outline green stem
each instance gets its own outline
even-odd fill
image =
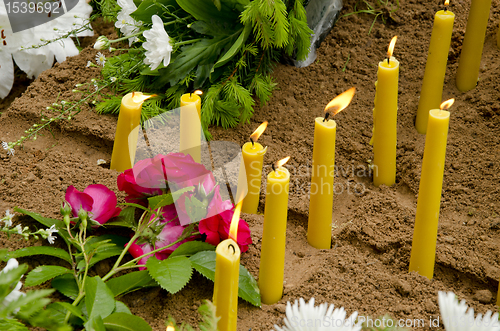
[[[142,34],[142,30],[141,32],[134,33],[134,34],[122,37],[114,40],[110,40],[109,42],[110,44],[113,43],[119,42],[124,40],[128,40],[128,39]]]
[[[175,46],[180,46],[193,43],[197,42],[203,39],[199,38],[197,39],[188,40],[184,41],[175,43]]]

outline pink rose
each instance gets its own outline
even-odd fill
[[[115,193],[102,184],[95,184],[87,186],[82,193],[73,186],[69,186],[66,192],[65,199],[68,202],[72,209],[73,216],[78,217],[78,211],[82,208],[88,212],[89,219],[93,220],[101,224],[106,223],[110,218],[118,216],[122,210],[117,207],[117,198]]]

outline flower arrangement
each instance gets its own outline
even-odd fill
[[[212,173],[202,165],[194,161],[191,156],[180,153],[172,153],[138,161],[134,167],[120,174],[117,179],[118,188],[127,194],[123,208],[117,207],[117,195],[103,184],[88,185],[82,192],[72,186],[68,187],[61,209],[62,220],[46,218],[36,213],[17,208],[17,212],[30,216],[49,229],[30,232],[28,227],[13,226],[13,213],[7,212],[2,230],[8,234],[21,234],[25,239],[42,237],[55,245],[56,234],[64,241],[66,248],[41,246],[25,248],[10,252],[0,249],[0,259],[4,260],[35,255],[47,255],[61,259],[66,265],[42,265],[27,273],[25,286],[34,286],[50,281],[53,288],[68,298],[72,303],[51,304],[44,310],[61,316],[61,325],[82,325],[89,329],[112,323],[134,326],[134,330],[150,330],[144,320],[131,314],[116,297],[145,287],[159,286],[173,294],[182,289],[189,281],[194,269],[213,281],[215,273],[215,246],[222,240],[227,239],[234,206],[229,200],[222,200],[217,184]],[[260,295],[255,279],[244,267],[240,266],[239,296],[255,305],[260,307]],[[252,242],[248,225],[244,220],[240,220],[238,241],[241,251],[246,251]],[[91,277],[88,272],[96,263],[109,258],[114,258],[114,265],[104,274]],[[106,233],[105,229],[119,226],[130,229],[130,237]],[[92,234],[98,228],[105,234],[98,235]],[[131,255],[131,259],[125,260],[127,252]],[[92,300],[96,296],[101,297],[99,301]]]

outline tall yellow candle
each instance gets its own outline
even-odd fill
[[[244,198],[242,208],[242,212],[246,213],[255,214],[257,213],[260,197],[260,193],[262,174],[263,159],[267,149],[267,148],[256,142],[267,127],[268,122],[265,121],[256,129],[250,137],[250,142],[245,143],[242,148],[242,155],[243,161],[240,169],[240,173],[244,170],[245,175],[238,180],[246,180],[246,183],[239,183],[237,197],[242,196],[242,191],[246,189],[246,195]]]
[[[438,11],[435,15],[434,22],[425,70],[420,97],[418,107],[415,126],[417,130],[420,134],[425,134],[427,126],[428,114],[430,110],[439,108],[442,98],[443,87],[449,50],[451,42],[451,37],[453,29],[455,14],[445,8],[445,10]],[[446,0],[445,6],[448,6],[450,0]]]
[[[109,168],[122,172],[133,167],[137,143],[138,133],[140,122],[142,105],[144,101],[156,95],[145,95],[140,92],[132,92],[127,94],[122,98],[115,136],[110,166]]]
[[[262,303],[267,304],[273,304],[277,302],[281,299],[283,292],[284,267],[286,236],[286,228],[288,204],[289,182],[290,175],[288,170],[281,166],[289,160],[289,156],[273,165],[273,171],[269,173],[267,180],[263,230],[258,283],[260,290]]]
[[[453,104],[454,98],[443,103],[440,109],[434,109],[429,112],[429,117],[426,137],[417,204],[416,216],[411,253],[409,271],[416,271],[421,275],[426,277],[432,280],[434,270],[436,247],[437,234],[440,205],[448,131],[450,113],[442,109],[446,109]]]
[[[201,161],[201,99],[200,97],[201,91],[197,90],[196,92],[183,94],[180,101],[180,145],[179,149],[182,153],[191,155],[194,161],[200,163]]]
[[[239,278],[240,256],[240,250],[237,241],[237,232],[241,207],[241,201],[236,206],[230,226],[230,238],[223,241],[218,244],[216,250],[216,266],[214,284],[213,302],[216,307],[216,316],[220,318],[217,325],[219,331],[237,331],[237,315],[238,293]]]
[[[331,246],[332,211],[333,205],[333,193],[335,154],[336,123],[333,119],[329,119],[331,111],[333,115],[347,107],[356,92],[354,87],[334,98],[325,108],[325,117],[319,117],[315,119],[314,141],[309,211],[307,237],[309,244],[314,247],[320,249],[329,249]]]
[[[390,186],[395,183],[396,173],[396,155],[397,133],[398,85],[399,67],[399,63],[392,55],[394,47],[397,37],[394,37],[391,41],[388,51],[388,59],[379,63],[377,76],[374,114],[373,133],[372,139],[370,143],[373,147],[374,156],[373,161],[373,167],[374,185],[377,186],[384,184]]]
[[[466,29],[457,71],[456,81],[456,85],[459,90],[463,92],[474,89],[478,81],[480,65],[489,15],[491,4],[491,0],[472,0],[469,12]]]

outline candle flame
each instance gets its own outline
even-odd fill
[[[391,41],[389,45],[387,54],[389,59],[392,55],[394,50],[395,44],[397,40],[397,36],[394,36]]]
[[[136,103],[142,103],[146,100],[152,97],[158,96],[156,94],[150,95],[145,95],[141,92],[132,92],[132,101]]]
[[[454,98],[448,100],[443,102],[440,106],[441,111],[442,110],[445,110],[451,107],[453,104],[455,100]]]
[[[286,157],[276,162],[275,163],[273,169],[274,167],[274,171],[275,170],[283,166],[290,158],[290,156],[289,156],[287,157]]]
[[[355,93],[356,88],[354,87],[353,87],[348,90],[342,93],[329,102],[325,108],[325,115],[327,112],[331,112],[331,116],[335,115],[347,107],[350,103]]]
[[[236,243],[237,241],[237,233],[239,224],[239,220],[243,201],[243,199],[239,199],[239,201],[236,206],[234,212],[231,222],[230,227],[229,234],[229,238],[233,239]]]
[[[444,5],[447,6],[448,6],[450,1],[449,0],[445,0]]]
[[[269,122],[265,121],[254,131],[250,137],[250,138],[252,142],[256,142],[265,130],[267,127],[268,123]]]
[[[193,93],[197,95],[202,95],[203,93],[203,91],[199,90],[195,90]]]

